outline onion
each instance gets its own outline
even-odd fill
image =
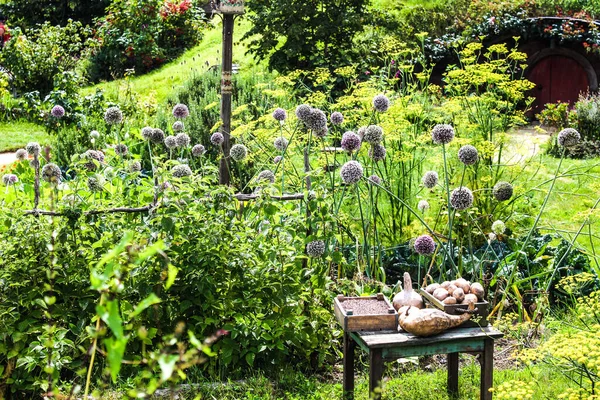
[[[393,307],[397,310],[404,306],[412,306],[421,309],[425,306],[423,301],[420,295],[413,290],[410,275],[407,271],[404,274],[404,289],[400,292],[395,295],[393,299]]]

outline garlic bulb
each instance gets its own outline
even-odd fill
[[[425,307],[422,297],[417,293],[413,290],[410,275],[407,271],[404,274],[404,283],[403,290],[395,295],[393,299],[393,307],[397,310],[404,306],[412,306],[421,309]]]

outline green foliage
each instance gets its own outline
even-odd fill
[[[38,24],[48,23],[52,25],[59,25],[64,26],[69,24],[69,20],[79,21],[84,25],[91,25],[94,18],[103,16],[105,7],[110,4],[110,0],[87,1],[83,0],[78,0],[66,2],[59,0],[7,0],[0,2],[0,14],[7,18],[11,26],[18,26],[22,28],[32,28]]]

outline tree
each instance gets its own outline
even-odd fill
[[[249,16],[253,23],[253,28],[243,37],[251,39],[249,52],[260,59],[269,58],[269,67],[281,71],[299,68],[329,67],[347,64],[351,62],[353,38],[358,33],[362,31],[365,18],[365,10],[368,0],[249,0],[247,5],[250,11]]]

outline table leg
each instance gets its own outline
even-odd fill
[[[458,392],[459,364],[459,353],[448,353],[447,356],[447,364],[448,370],[447,383],[447,387],[448,393],[451,398],[458,396]]]
[[[481,361],[480,396],[480,400],[492,400],[492,394],[489,390],[493,384],[493,349],[494,343],[493,339],[484,339],[484,348]]]
[[[383,372],[383,366],[382,349],[371,349],[369,352],[369,361],[370,365],[369,382],[369,388],[370,398],[377,400],[381,399],[381,387]]]
[[[354,360],[356,343],[354,341],[349,335],[348,333],[344,333],[344,346],[343,369],[343,396],[344,400],[354,400]]]

